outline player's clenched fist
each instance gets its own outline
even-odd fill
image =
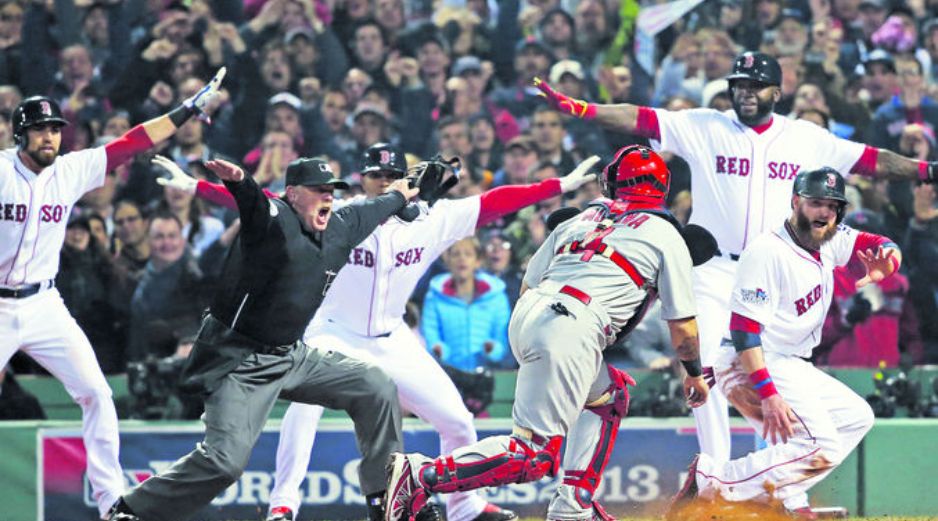
[[[556,110],[583,119],[592,119],[596,117],[596,107],[585,101],[572,98],[556,91],[548,84],[539,78],[534,77],[534,86],[539,89],[551,107]]]

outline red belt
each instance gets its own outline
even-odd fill
[[[591,297],[586,293],[574,287],[568,285],[564,285],[558,292],[575,298],[580,301],[585,305],[589,305],[591,301]]]

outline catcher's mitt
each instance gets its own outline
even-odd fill
[[[419,187],[419,198],[425,201],[431,206],[449,190],[458,183],[461,169],[461,161],[455,157],[448,160],[443,159],[439,154],[428,161],[423,161],[410,168],[408,172],[411,187]],[[445,178],[447,171],[451,171],[452,175]]]

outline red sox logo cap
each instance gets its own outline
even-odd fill
[[[828,173],[827,176],[826,185],[831,188],[832,188],[836,187],[837,181],[837,179],[835,175],[831,173]]]
[[[755,60],[754,56],[751,54],[747,54],[744,58],[743,68],[750,69],[753,67]]]
[[[52,116],[52,109],[50,104],[48,101],[42,100],[44,101],[40,101],[40,110],[41,114],[48,116]]]

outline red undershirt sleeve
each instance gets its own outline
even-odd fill
[[[867,145],[862,154],[855,164],[851,168],[850,172],[866,177],[873,177],[875,173],[878,156],[878,149]]]
[[[199,180],[196,187],[196,196],[209,202],[216,205],[231,209],[237,209],[236,201],[232,195],[224,185],[213,184],[203,180]],[[264,188],[263,192],[268,199],[272,199],[278,197],[276,194]]]
[[[635,134],[647,138],[660,141],[660,128],[656,112],[649,107],[639,106]]]
[[[142,125],[137,125],[121,136],[105,145],[105,150],[107,158],[107,171],[109,172],[138,154],[148,150],[153,147],[153,143]]]
[[[506,185],[484,192],[480,197],[480,211],[476,226],[478,228],[490,223],[502,216],[508,214],[535,203],[561,194],[560,179],[549,179],[538,183],[527,185]]]

